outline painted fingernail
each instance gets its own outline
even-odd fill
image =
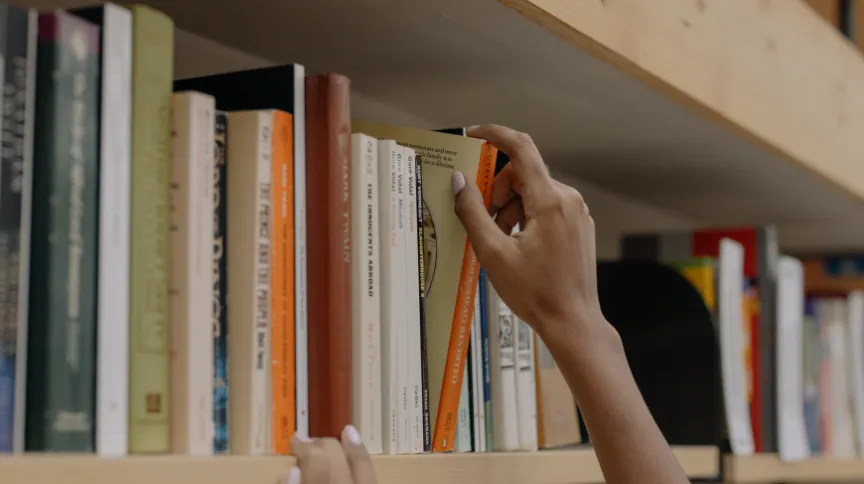
[[[343,429],[342,436],[342,441],[350,443],[354,445],[361,445],[362,441],[359,433],[357,429],[352,425],[348,425]]]
[[[301,484],[301,472],[298,467],[294,467],[290,469],[290,470],[287,476],[283,480],[284,484]]]
[[[455,171],[451,177],[451,185],[454,197],[460,193],[465,186],[465,179],[463,174],[459,171]]]

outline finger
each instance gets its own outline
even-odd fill
[[[510,157],[518,178],[521,183],[527,187],[538,184],[549,179],[548,171],[536,146],[530,136],[503,126],[493,124],[470,127],[466,132],[468,136],[485,139]]]
[[[355,427],[348,425],[343,430],[341,440],[342,445],[353,479],[353,484],[375,484],[375,476],[372,462],[365,447],[362,442],[360,434]]]
[[[317,484],[319,482],[323,483],[327,482],[331,484],[352,484],[352,474],[342,445],[337,439],[329,438],[316,440],[315,444],[320,447],[327,458],[327,463],[329,467],[329,481],[311,481]]]
[[[469,239],[481,264],[500,253],[510,240],[498,230],[492,218],[488,213],[484,205],[482,195],[474,183],[466,183],[464,175],[459,171],[453,173],[452,186],[455,198],[455,209],[457,214],[466,230]]]
[[[517,197],[513,199],[504,207],[499,211],[495,219],[495,223],[505,235],[510,235],[515,226],[522,223],[525,219],[524,211],[522,206],[521,199]]]
[[[509,203],[512,199],[518,195],[520,188],[513,169],[513,165],[508,163],[495,177],[492,184],[489,214],[494,215]]]
[[[324,449],[317,444],[317,442],[302,438],[295,434],[291,441],[290,448],[290,453],[296,458],[297,462],[296,466],[300,470],[299,474],[306,483],[325,483],[329,482],[330,476],[330,467],[328,463],[328,458]]]

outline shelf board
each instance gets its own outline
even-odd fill
[[[732,2],[716,0],[666,0],[657,4],[640,0],[369,0],[357,3],[346,0],[284,1],[268,0],[142,0],[171,15],[179,27],[270,62],[301,62],[310,72],[337,71],[351,77],[356,92],[374,103],[381,122],[402,122],[408,117],[422,128],[497,122],[531,133],[555,172],[587,181],[609,190],[706,224],[777,223],[783,250],[864,249],[864,94],[864,60],[859,52],[803,2],[775,0]],[[77,5],[89,0],[17,0],[36,7]]]
[[[68,484],[104,484],[118,482],[125,484],[228,484],[247,483],[278,484],[293,463],[292,458],[235,456],[200,458],[173,456],[135,457],[116,459],[82,456],[29,456],[0,457],[0,474],[3,484],[39,484],[53,482]],[[378,484],[441,484],[477,484],[484,483],[507,484],[568,484],[604,482],[594,451],[587,449],[530,453],[490,453],[373,457]],[[715,447],[675,448],[676,455],[690,477],[717,477],[719,470],[719,454]]]
[[[859,482],[864,480],[864,460],[858,459],[836,460],[825,458],[817,458],[796,462],[782,462],[776,454],[764,454],[744,457],[727,455],[723,460],[725,482],[744,483],[771,483],[784,482],[819,483],[849,481]]]

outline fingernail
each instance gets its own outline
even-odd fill
[[[465,186],[465,179],[463,174],[459,171],[455,171],[451,177],[451,185],[454,197],[460,193]]]
[[[466,127],[466,130],[472,130],[480,127],[480,125],[474,125]]]
[[[342,442],[348,442],[354,445],[361,445],[362,441],[359,433],[357,429],[352,425],[348,425],[343,429],[342,436]]]
[[[301,472],[298,467],[294,467],[290,469],[290,470],[287,476],[283,480],[284,484],[301,484]]]

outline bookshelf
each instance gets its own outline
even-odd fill
[[[790,463],[783,462],[774,454],[745,457],[724,456],[723,465],[724,474],[726,482],[743,483],[810,482],[829,482],[860,481],[864,475],[864,462],[860,459],[834,460],[822,458],[810,459],[805,461]]]
[[[121,476],[124,484],[234,484],[241,483],[279,484],[292,463],[292,459],[275,457],[227,457],[197,458],[173,456],[114,459],[101,459],[94,457],[27,456],[0,460],[0,471],[4,484],[21,484],[44,483],[61,480],[70,484],[103,484],[116,481]],[[455,484],[493,483],[498,484],[571,484],[604,482],[595,454],[591,449],[581,449],[533,453],[494,453],[375,457],[374,462],[379,484],[436,484],[444,482]],[[719,456],[716,448],[710,447],[677,448],[675,453],[691,478],[709,478],[718,476]]]

